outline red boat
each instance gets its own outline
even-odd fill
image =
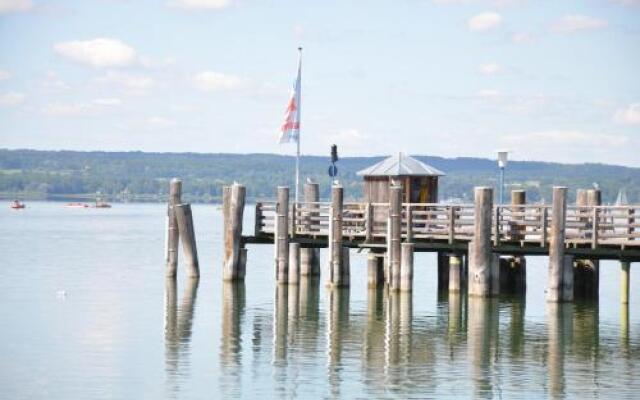
[[[14,201],[10,203],[10,207],[13,209],[22,209],[26,208],[26,205],[18,200],[14,200]]]

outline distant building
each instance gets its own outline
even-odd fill
[[[375,203],[385,203],[389,201],[389,188],[392,183],[401,185],[403,189],[403,202],[418,203],[438,203],[438,178],[445,175],[443,172],[401,152],[371,166],[356,173],[364,178],[364,201]]]

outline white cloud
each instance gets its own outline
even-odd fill
[[[614,116],[614,120],[619,123],[623,124],[632,125],[640,125],[640,103],[634,103],[627,106],[627,107],[616,112]]]
[[[24,102],[26,98],[25,94],[17,92],[9,92],[4,94],[0,95],[0,106],[15,106],[20,104]]]
[[[69,89],[69,85],[68,85],[58,77],[57,73],[53,71],[47,71],[44,78],[42,82],[42,86],[49,89],[60,90],[64,90]]]
[[[596,146],[596,147],[615,148],[623,146],[628,142],[629,138],[625,136],[609,134],[585,132],[577,130],[549,130],[547,131],[540,131],[523,134],[515,134],[505,135],[501,138],[504,143],[514,145],[520,145],[519,147],[524,149],[534,143],[543,143],[549,148],[557,146],[566,146],[566,148],[577,146],[587,147]]]
[[[534,39],[534,35],[528,32],[517,32],[513,34],[512,33],[511,39],[514,43],[519,44],[527,43],[532,42]]]
[[[479,69],[482,74],[487,75],[494,75],[499,74],[503,70],[501,66],[499,64],[495,63],[487,63],[479,66]]]
[[[179,8],[187,10],[213,10],[224,9],[230,5],[230,0],[170,0],[167,4],[168,6],[173,7]]]
[[[515,5],[521,4],[526,2],[528,0],[431,0],[436,4],[447,5],[452,4],[456,5],[461,4],[472,4],[476,3],[481,4],[481,3],[488,4],[492,6],[499,7]]]
[[[109,86],[115,85],[120,87],[126,95],[144,95],[156,85],[154,79],[146,75],[136,74],[132,74],[109,71],[109,72],[95,80],[97,83]]]
[[[146,128],[152,130],[165,129],[176,125],[175,121],[161,116],[152,116],[145,119],[145,124]]]
[[[249,85],[249,80],[235,75],[227,74],[211,71],[202,71],[193,78],[194,85],[199,89],[205,91],[209,91],[236,90],[245,88]]]
[[[116,98],[100,98],[92,100],[94,101],[91,102],[96,105],[103,106],[119,106],[123,103],[120,99]]]
[[[622,5],[629,6],[640,6],[640,0],[611,0],[614,2]]]
[[[31,0],[0,0],[0,14],[5,14],[15,12],[25,12],[30,10],[33,8],[33,4]]]
[[[555,23],[552,27],[552,30],[559,33],[572,33],[582,31],[586,31],[604,28],[607,26],[607,22],[597,18],[581,15],[566,15]]]
[[[500,14],[493,12],[483,12],[469,19],[468,24],[469,29],[473,31],[484,32],[492,29],[496,27],[501,24],[502,18]]]
[[[9,79],[11,77],[11,73],[9,71],[3,70],[0,69],[0,81],[3,80]]]
[[[116,98],[99,98],[86,103],[72,103],[68,104],[60,103],[54,103],[46,105],[43,109],[43,113],[53,116],[95,116],[121,105],[121,101]]]
[[[533,160],[574,163],[589,160],[593,162],[602,162],[619,164],[623,162],[632,165],[637,165],[637,159],[631,149],[636,141],[633,137],[607,132],[587,132],[580,130],[551,129],[549,130],[517,133],[503,135],[499,137],[497,145],[506,148],[515,149],[520,158],[524,153],[524,159]],[[576,158],[576,153],[581,156]]]
[[[109,38],[97,38],[89,40],[80,40],[58,43],[54,45],[54,51],[59,55],[75,62],[88,65],[95,68],[110,67],[119,67],[131,65],[136,61],[136,52],[134,48],[117,39]]]

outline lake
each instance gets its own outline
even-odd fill
[[[222,284],[221,211],[210,205],[193,205],[201,274],[199,282],[185,278],[185,269],[179,266],[177,283],[164,277],[165,204],[114,204],[113,209],[70,209],[56,202],[30,202],[24,211],[0,207],[0,253],[3,257],[0,312],[0,384],[3,398],[93,399],[172,398],[432,398],[436,397],[483,398],[638,398],[640,394],[640,297],[634,289],[640,287],[640,273],[631,268],[631,304],[622,308],[619,298],[620,265],[616,262],[601,262],[600,303],[546,304],[544,293],[547,275],[546,257],[527,257],[527,298],[508,297],[486,300],[437,293],[436,254],[416,253],[413,295],[388,293],[366,288],[366,253],[351,252],[351,287],[347,290],[326,290],[326,254],[323,250],[321,280],[305,280],[297,287],[276,287],[272,245],[249,246],[245,284]],[[253,228],[251,205],[246,211],[245,234]]]

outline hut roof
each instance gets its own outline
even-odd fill
[[[418,160],[410,156],[400,153],[381,161],[374,165],[358,172],[357,174],[361,176],[444,176],[445,174],[441,171]]]

